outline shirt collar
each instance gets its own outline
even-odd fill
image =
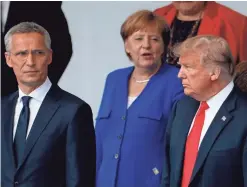
[[[49,79],[48,77],[47,77],[44,83],[33,91],[28,95],[22,92],[22,91],[19,87],[19,95],[18,102],[20,102],[22,97],[24,96],[28,96],[33,97],[31,98],[40,102],[44,102],[43,101],[45,97],[52,85],[52,84]]]
[[[218,110],[226,99],[232,90],[233,90],[234,84],[232,80],[229,84],[218,93],[207,101],[207,103],[209,106],[209,108],[214,108]]]

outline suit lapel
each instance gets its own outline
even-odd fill
[[[22,162],[17,169],[18,170],[22,165],[30,153],[33,147],[44,130],[49,123],[53,116],[56,112],[59,107],[59,103],[57,101],[59,97],[59,93],[60,93],[57,86],[52,86],[50,90],[47,94],[39,110],[35,119],[32,127],[27,139],[27,141],[23,158]]]
[[[232,117],[230,113],[235,107],[237,96],[235,93],[235,87],[234,89],[223,104],[217,113],[208,130],[206,133],[200,146],[197,158],[190,182],[194,179],[199,170],[203,165],[203,164],[209,153],[214,143],[226,125],[231,121]]]
[[[114,106],[124,106],[125,107],[121,107],[121,109],[118,107],[118,111],[121,113],[126,115],[127,109],[128,98],[129,84],[129,80],[132,73],[134,69],[134,67],[130,67],[132,68],[128,68],[127,71],[125,71],[123,76],[119,76],[118,84],[116,88],[116,94],[119,99],[115,100],[117,101],[117,105]]]
[[[183,166],[184,154],[187,137],[190,127],[200,103],[197,101],[193,99],[189,98],[189,102],[182,104],[186,107],[178,111],[184,111],[180,116],[182,117],[176,118],[179,120],[174,122],[175,125],[176,123],[176,131],[175,129],[177,135],[176,138],[178,140],[174,140],[182,143],[176,143],[176,149],[175,156],[177,157],[176,161],[175,172],[176,173],[175,180],[178,186],[180,185],[181,181],[182,172]]]
[[[6,104],[6,105],[3,106],[2,111],[4,107],[5,112],[3,113],[6,115],[2,115],[3,121],[2,126],[3,124],[4,130],[4,137],[7,139],[2,142],[6,144],[7,153],[8,152],[10,157],[9,157],[11,161],[12,167],[15,168],[14,154],[13,151],[13,128],[14,120],[15,108],[18,97],[18,92],[17,92],[13,95],[11,96]]]

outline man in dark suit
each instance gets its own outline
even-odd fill
[[[166,154],[162,180],[162,187],[247,187],[247,123],[246,119],[247,109],[247,96],[237,88],[233,83],[234,63],[229,47],[226,41],[222,38],[214,36],[198,36],[187,40],[179,46],[175,48],[175,54],[179,55],[179,63],[181,67],[178,77],[182,79],[182,83],[184,87],[184,92],[187,96],[180,100],[175,106],[167,128],[165,148]]]
[[[17,90],[18,84],[15,79],[15,76],[11,68],[7,66],[4,55],[5,49],[3,36],[7,33],[10,28],[17,24],[21,22],[34,22],[38,24],[43,26],[49,33],[53,41],[51,45],[54,53],[53,56],[53,63],[50,65],[48,70],[49,74],[49,78],[52,84],[57,84],[59,80],[66,68],[69,62],[72,55],[72,47],[71,38],[66,18],[62,10],[62,2],[58,1],[49,2],[35,1],[10,1],[7,10],[6,20],[3,20],[3,16],[1,21],[5,23],[1,37],[2,41],[1,44],[2,52],[1,61],[2,59],[1,68],[1,96],[5,96],[10,94]],[[0,2],[3,3],[8,3],[6,2]]]
[[[96,153],[95,136],[91,108],[87,103],[51,83],[47,75],[48,69],[48,65],[52,63],[52,57],[51,42],[49,34],[44,28],[33,22],[23,22],[11,28],[5,38],[6,51],[5,53],[6,61],[9,67],[13,68],[20,90],[2,99],[2,103],[1,156],[1,187],[8,187],[19,186],[26,187],[93,187],[95,182],[95,173]]]

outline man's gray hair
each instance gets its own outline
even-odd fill
[[[36,23],[32,22],[22,22],[12,27],[6,34],[4,38],[5,45],[6,51],[10,51],[11,46],[12,38],[13,35],[19,33],[34,33],[32,32],[38,33],[44,36],[46,48],[51,49],[51,39],[49,34],[47,30],[41,26]]]
[[[233,58],[230,48],[226,40],[220,37],[211,35],[198,35],[198,36],[190,38],[186,40],[182,43],[178,45],[177,45],[173,48],[173,52],[175,56],[179,57],[184,54],[189,52],[193,53],[198,54],[201,56],[201,63],[205,64],[206,65],[211,64],[218,65],[224,70],[232,76],[234,73],[235,68],[235,64]]]

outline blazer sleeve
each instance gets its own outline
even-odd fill
[[[163,170],[162,174],[161,187],[170,187],[170,138],[171,130],[176,113],[177,103],[175,103],[175,105],[173,107],[172,112],[168,120],[168,124],[166,129],[165,138],[165,145],[164,150],[165,148],[165,154]]]
[[[89,105],[84,103],[78,107],[72,120],[70,124],[68,125],[66,143],[66,187],[94,187],[95,185],[96,154],[95,135],[93,123],[92,113],[91,109]]]
[[[104,109],[109,103],[109,95],[110,93],[113,89],[113,85],[111,82],[111,78],[112,80],[111,72],[107,77],[105,83],[103,94],[99,110],[98,115],[96,119],[95,132],[96,130],[96,175],[97,173],[97,172],[100,167],[102,160],[102,144],[101,133],[101,129],[105,127],[100,126],[100,125],[98,122],[99,117],[103,115],[104,115]]]
[[[244,21],[244,26],[242,32],[241,30],[240,43],[240,56],[239,58],[240,62],[245,61],[247,61],[247,16]]]

